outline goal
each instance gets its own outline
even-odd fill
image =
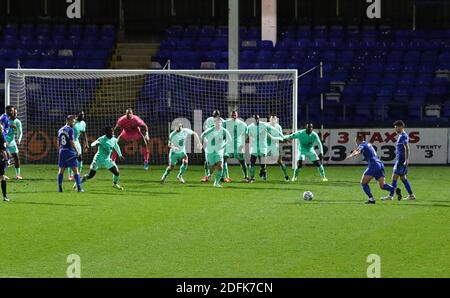
[[[20,149],[25,162],[32,163],[56,163],[57,158],[56,137],[57,131],[64,123],[66,115],[84,111],[86,116],[87,133],[91,142],[101,135],[105,126],[114,126],[118,118],[124,114],[127,108],[131,108],[149,125],[150,143],[150,164],[167,164],[167,142],[169,133],[180,121],[201,135],[204,121],[211,116],[212,110],[220,110],[222,118],[228,118],[232,110],[238,110],[240,118],[248,123],[252,123],[252,115],[259,114],[262,120],[267,120],[271,113],[278,115],[280,123],[286,133],[297,130],[297,70],[69,70],[5,69],[5,104],[17,106],[18,117],[23,123],[24,137]],[[140,163],[141,159],[139,145],[131,143],[123,148],[127,163]],[[280,144],[284,160],[290,164],[295,157],[296,150],[292,150],[294,144]],[[200,163],[204,157],[191,140],[187,145],[188,153],[192,153],[191,162]],[[94,152],[89,152],[85,158],[88,162]]]

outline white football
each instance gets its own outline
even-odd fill
[[[314,196],[312,192],[310,191],[305,191],[303,194],[303,196],[304,200],[309,201],[311,201],[312,200]]]

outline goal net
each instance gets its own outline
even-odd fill
[[[53,70],[7,69],[5,73],[5,102],[18,108],[18,117],[23,123],[24,136],[20,149],[22,158],[29,163],[57,163],[56,133],[58,129],[64,125],[66,115],[84,111],[86,116],[87,132],[90,142],[102,135],[105,126],[115,126],[117,119],[125,114],[126,108],[132,108],[135,114],[141,117],[149,127],[150,143],[150,164],[167,164],[167,144],[169,133],[180,122],[200,135],[205,121],[211,114],[213,110],[220,110],[222,118],[228,118],[233,110],[237,110],[241,119],[248,123],[253,123],[252,115],[259,114],[262,121],[269,121],[269,114],[276,114],[285,134],[297,129],[297,70],[134,70]],[[137,142],[127,144],[123,149],[127,163],[139,164],[143,159]],[[189,140],[187,147],[191,162],[200,164],[203,160],[203,156],[196,147],[193,140]],[[279,145],[286,163],[291,163],[296,150],[292,150],[293,143]],[[85,162],[89,162],[95,152],[84,153]]]

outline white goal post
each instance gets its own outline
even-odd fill
[[[25,162],[36,163],[55,163],[57,157],[55,140],[57,129],[62,126],[66,115],[84,111],[86,115],[87,131],[90,141],[102,135],[104,126],[114,126],[118,118],[124,114],[127,108],[131,108],[149,125],[150,141],[150,164],[167,164],[167,150],[166,145],[170,129],[180,122],[200,134],[205,120],[210,117],[213,110],[220,110],[222,118],[228,118],[232,110],[237,110],[241,119],[250,123],[254,113],[259,114],[262,120],[267,121],[270,114],[277,114],[285,133],[296,131],[298,106],[297,101],[297,70],[119,70],[45,69],[5,69],[5,104],[17,106],[18,117],[23,123],[24,137],[20,149]],[[285,162],[290,163],[296,158],[295,141],[290,144],[280,144]],[[139,149],[131,144],[123,147],[128,163],[137,163],[140,159]],[[186,148],[194,155],[191,161],[200,163],[204,156],[189,142]]]

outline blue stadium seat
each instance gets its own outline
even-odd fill
[[[98,25],[87,25],[84,30],[84,36],[88,37],[92,37],[97,38],[99,34],[99,30],[97,26]]]
[[[392,87],[384,85],[379,90],[377,94],[377,102],[379,102],[388,103],[392,101],[394,90]]]
[[[258,41],[257,46],[259,49],[263,49],[272,50],[274,46],[273,47],[273,42],[270,40],[260,40],[262,41]]]
[[[7,35],[11,36],[17,36],[19,31],[19,29],[17,25],[13,24],[7,24],[3,29],[3,33],[6,37]]]
[[[394,101],[399,102],[404,102],[404,103],[408,102],[410,94],[410,90],[409,88],[400,86],[395,92],[394,95]]]
[[[296,50],[307,51],[312,45],[311,46],[311,41],[307,39],[298,39],[293,45],[293,46],[292,50]]]
[[[416,62],[421,60],[420,59],[421,56],[419,51],[409,51],[404,54],[404,59],[402,60],[406,63],[410,62],[413,63],[418,63]]]
[[[71,25],[68,30],[68,34],[71,36],[76,36],[80,38],[83,36],[83,26],[79,25]]]
[[[31,37],[34,36],[35,32],[35,28],[33,24],[24,24],[20,27],[19,34],[21,36],[27,36]]]
[[[370,102],[374,100],[376,98],[378,90],[378,87],[374,86],[366,86],[362,89],[361,94],[361,98],[362,98],[364,102]]]
[[[295,42],[293,40],[287,39],[283,39],[285,40],[278,41],[275,48],[278,50],[288,51],[289,50],[293,48],[294,48],[295,44],[294,46]]]
[[[91,37],[80,40],[79,44],[79,48],[82,49],[92,50],[96,49],[98,45],[97,40],[98,42],[98,39],[94,37]]]
[[[59,24],[58,25],[54,25],[52,29],[52,33],[53,37],[58,36],[63,36],[63,37],[67,35],[67,29],[65,25]]]
[[[308,26],[302,25],[304,26],[299,26],[297,30],[297,39],[310,39],[312,34],[311,33],[311,28]]]
[[[303,61],[305,58],[306,54],[302,51],[291,51],[290,54],[288,61],[288,62],[297,63],[303,62]]]
[[[346,104],[351,104],[359,102],[361,99],[361,92],[362,88],[358,86],[352,86],[350,85],[345,87],[342,93],[341,99],[341,103],[342,102]]]
[[[21,36],[19,41],[18,46],[19,47],[23,49],[28,49],[32,48],[33,42],[33,41],[32,37],[28,36]]]
[[[360,38],[360,34],[361,34],[359,26],[348,26],[347,29],[347,40],[352,41],[359,40]]]
[[[51,26],[47,24],[40,24],[36,26],[36,30],[35,32],[37,36],[46,36],[48,39],[51,33]]]

